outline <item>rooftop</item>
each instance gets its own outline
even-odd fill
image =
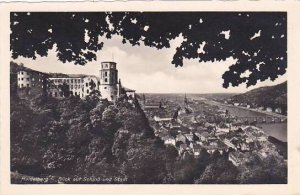
[[[124,87],[122,88],[126,91],[124,92],[135,92],[136,90],[131,89]]]

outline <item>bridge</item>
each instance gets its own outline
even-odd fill
[[[249,116],[241,117],[235,116],[234,118],[239,120],[243,122],[247,122],[251,123],[255,122],[256,123],[286,123],[287,121],[287,117],[285,116],[280,117],[270,116],[259,116],[255,117],[253,116]]]

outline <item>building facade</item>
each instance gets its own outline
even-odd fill
[[[99,90],[103,99],[107,99],[109,101],[115,101],[119,95],[120,93],[120,88],[118,80],[118,71],[116,67],[116,63],[114,62],[102,62],[101,65],[99,79],[100,77],[100,83]]]
[[[92,92],[92,90],[99,90],[99,82],[96,76],[83,76],[79,77],[62,77],[64,78],[58,77],[52,77],[48,79],[54,84],[54,85],[58,87],[64,84],[68,85],[70,90],[71,94],[75,96],[79,96],[80,98],[84,98]],[[62,95],[58,95],[56,89],[52,89],[51,88],[50,93],[53,97],[59,97]]]
[[[51,75],[43,73],[27,68],[23,67],[18,71],[17,76],[17,81],[19,89],[45,88],[49,96],[55,97],[59,98],[64,97],[62,89],[62,85],[67,85],[69,89],[71,95],[78,96],[82,99],[89,95],[94,90],[100,91],[101,97],[102,99],[106,99],[109,101],[116,101],[119,96],[123,93],[130,97],[131,99],[135,97],[135,90],[127,89],[129,88],[122,87],[121,82],[118,78],[118,71],[115,62],[102,62],[101,64],[99,77],[87,75],[65,75],[65,77],[52,77]]]
[[[17,77],[18,84],[18,88],[25,88],[38,87],[43,88],[45,83],[46,78],[47,80],[47,75],[39,72],[31,70],[24,68],[18,72]]]

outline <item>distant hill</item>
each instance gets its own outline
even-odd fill
[[[218,101],[222,101],[227,99],[236,95],[238,95],[238,93],[209,93],[207,94],[201,94],[200,96],[204,98],[213,100]]]
[[[257,106],[270,107],[273,109],[280,108],[283,110],[283,113],[286,113],[287,105],[287,82],[283,82],[283,83],[273,86],[261,87],[242,94],[236,95],[230,98],[231,102],[252,104],[250,105],[256,104]]]

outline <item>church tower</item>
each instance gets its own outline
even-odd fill
[[[99,87],[101,95],[103,99],[107,98],[108,101],[114,101],[117,99],[118,95],[118,71],[116,67],[116,63],[114,62],[101,62],[100,77],[100,85]]]

